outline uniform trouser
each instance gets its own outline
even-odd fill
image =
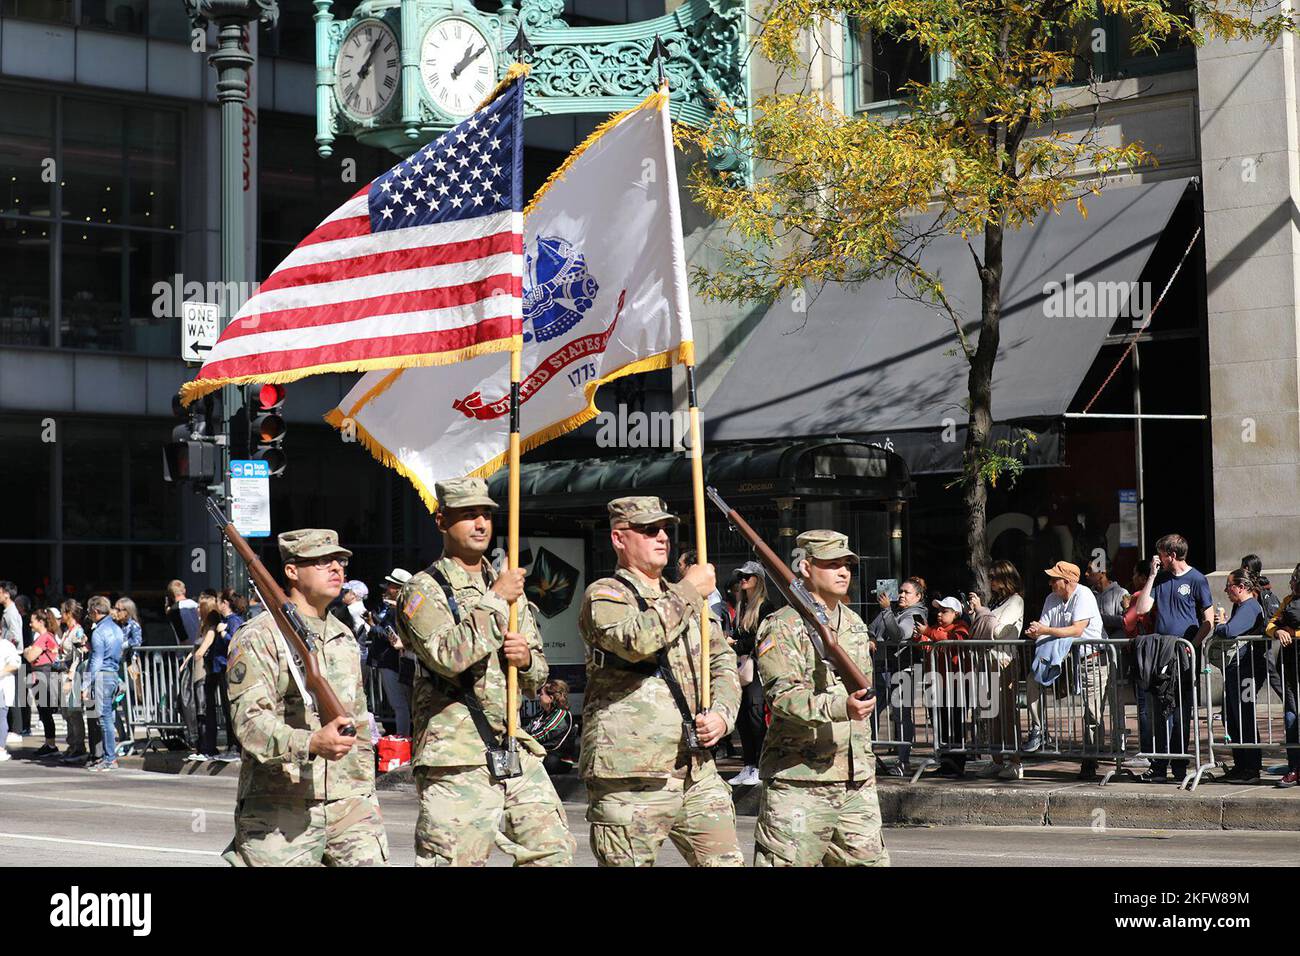
[[[736,831],[734,803],[729,787],[713,769],[699,779],[661,778],[590,778],[586,781],[588,794],[587,820],[590,824],[590,845],[599,865],[614,867],[653,866],[664,840],[669,838],[690,866],[710,867],[743,866],[744,862]]]
[[[764,694],[761,682],[756,678],[750,683],[742,688],[740,706],[736,724],[741,736],[744,766],[757,767],[766,731],[766,725],[764,719]]]
[[[890,862],[881,831],[881,814],[874,780],[827,782],[772,779],[766,781],[755,832],[755,867],[793,866],[889,866]]]
[[[267,797],[247,797],[238,802],[235,817],[235,838],[222,857],[233,866],[382,866],[387,864],[389,850],[377,797],[371,794],[326,801],[306,801]]]
[[[485,866],[494,845],[513,858],[515,866],[570,866],[575,847],[560,800],[539,758],[530,753],[520,752],[522,776],[494,782],[486,767],[417,767],[414,772],[420,801],[415,834],[416,866]]]

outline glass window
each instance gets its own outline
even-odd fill
[[[1118,37],[1118,69],[1127,72],[1149,72],[1157,58],[1179,51],[1191,52],[1192,44],[1182,38],[1175,39],[1171,37],[1165,39],[1156,50],[1134,48],[1133,43],[1134,31],[1131,24],[1124,18],[1116,16],[1112,18],[1115,23],[1114,28],[1108,32]],[[1190,19],[1186,0],[1174,0],[1168,6],[1171,13],[1185,21]],[[1171,63],[1175,68],[1178,63]]]
[[[147,22],[146,10],[147,0],[81,0],[81,10],[80,25],[129,33],[144,34]]]
[[[174,229],[178,223],[178,206],[180,186],[179,157],[179,117],[174,113],[132,109],[128,114],[125,223],[136,226]]]
[[[36,346],[50,346],[50,244],[48,223],[39,221],[0,218],[0,260],[5,263],[5,278],[0,284],[0,344]]]
[[[33,606],[47,607],[56,604],[61,596],[56,590],[56,584],[52,579],[52,546],[45,544],[5,543],[0,545],[0,567],[5,568],[6,579],[15,582],[20,594],[33,599]]]
[[[933,78],[931,58],[916,41],[903,41],[883,33],[870,30],[856,22],[853,36],[854,56],[855,105],[860,109],[868,105],[898,99],[909,82],[930,83]]]
[[[145,355],[174,356],[180,353],[180,322],[169,315],[170,309],[159,308],[158,298],[153,291],[156,282],[168,282],[180,269],[180,240],[172,235],[133,231],[122,231],[121,236],[127,243],[127,282],[128,316],[123,345],[127,351]]]
[[[0,0],[0,14],[19,18],[66,24],[73,23],[73,7],[72,0]]]
[[[181,506],[181,489],[164,481],[162,470],[163,444],[170,440],[172,425],[171,421],[156,425],[131,425],[129,433],[130,528],[128,536],[134,540],[178,540],[180,536],[179,510]],[[165,571],[164,583],[177,575],[179,568],[172,556],[171,570]],[[133,570],[132,582],[141,581]],[[146,550],[135,547],[132,552]]]
[[[44,428],[41,415],[22,419],[0,421],[0,448],[4,449],[0,472],[0,500],[13,504],[5,512],[0,528],[0,536],[11,539],[34,539],[51,537],[51,476],[53,472],[53,454],[59,443],[42,441]],[[25,561],[20,564],[0,564],[0,575],[14,575],[19,567],[27,565]]]
[[[125,114],[121,107],[111,103],[66,99],[63,106],[62,217],[80,223],[120,224],[123,219],[124,188],[123,137]]]
[[[63,547],[63,579],[65,593],[78,599],[84,606],[88,598],[95,594],[102,594],[112,599],[120,595],[124,580],[123,571],[125,548],[118,544],[88,545],[68,544]]]
[[[192,27],[183,2],[167,0],[155,0],[148,4],[148,19],[147,30],[150,37],[188,43],[192,40]]]
[[[62,426],[59,443],[63,456],[64,536],[68,540],[93,539],[121,540],[128,536],[124,511],[126,459],[122,453],[127,427],[119,422],[68,422]]]
[[[125,295],[122,252],[124,231],[70,224],[64,228],[62,256],[62,345],[69,348],[108,350],[122,350],[124,346],[123,308]]]
[[[311,63],[315,63],[315,26],[314,22],[315,8],[310,0],[278,0],[279,14],[277,24],[273,28],[266,24],[261,25],[259,33],[259,50],[262,55],[282,57]],[[336,8],[333,13],[337,19],[347,18],[348,14],[343,14]]]
[[[4,93],[4,109],[0,111],[0,214],[13,214],[49,217],[53,182],[42,181],[46,169],[53,170],[54,150],[53,125],[53,99],[47,95],[11,90]]]

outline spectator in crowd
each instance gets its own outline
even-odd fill
[[[338,597],[330,604],[328,612],[346,625],[355,638],[359,640],[364,637],[367,629],[363,628],[365,610],[364,601],[368,595],[368,588],[363,582],[356,580],[348,580],[344,585]],[[363,656],[362,664],[366,662]]]
[[[192,646],[199,637],[199,625],[200,621],[198,604],[186,596],[186,586],[180,579],[169,581],[166,590],[164,609],[165,615],[172,627],[178,645]]]
[[[18,595],[17,585],[10,581],[0,581],[0,639],[9,643],[19,653],[23,649],[22,626],[22,617],[15,600]],[[21,727],[21,715],[19,711],[19,696],[26,691],[17,687],[15,693],[10,695],[6,706],[11,712],[7,721],[6,735],[3,741],[7,746],[16,747],[22,745],[22,736],[17,732]]]
[[[1107,559],[1103,557],[1094,558],[1088,567],[1087,578],[1088,584],[1095,594],[1100,613],[1103,632],[1108,639],[1124,640],[1124,613],[1127,608],[1125,599],[1131,596],[1123,586],[1110,578]]]
[[[385,697],[393,708],[396,726],[395,731],[399,736],[409,737],[411,733],[411,701],[410,684],[401,684],[400,677],[402,654],[405,649],[396,629],[396,600],[402,589],[412,576],[408,571],[395,567],[385,578],[385,586],[380,609],[372,618],[374,626],[370,629],[370,647],[368,657],[370,666],[378,670]]]
[[[229,702],[225,677],[225,671],[228,655],[228,628],[220,609],[220,598],[215,593],[210,596],[205,591],[199,603],[201,613],[200,640],[194,652],[197,671],[203,676],[196,678],[196,685],[201,678],[204,707],[204,715],[201,739],[198,751],[189,755],[188,760],[199,761],[236,759],[231,749]],[[216,742],[218,706],[224,717],[227,730],[227,752],[219,755]]]
[[[868,628],[875,645],[875,682],[878,701],[887,701],[892,728],[891,735],[902,741],[913,741],[915,733],[913,709],[914,690],[910,675],[914,663],[911,644],[912,635],[918,624],[923,627],[927,624],[926,597],[926,584],[923,578],[913,575],[899,585],[897,607],[891,606],[888,593],[881,591],[876,596],[881,609]],[[897,762],[885,770],[890,776],[904,777],[910,772],[910,744],[900,742]],[[879,702],[873,714],[873,737],[878,736],[878,722],[883,708]]]
[[[30,685],[26,680],[25,668],[20,668],[15,705],[17,709],[17,723],[11,723],[11,729],[16,729],[22,738],[31,734],[32,707],[29,698]],[[18,646],[20,654],[30,647],[32,636],[28,624],[32,603],[30,598],[20,594],[13,599],[20,619],[20,638]]]
[[[748,561],[737,571],[740,593],[734,629],[734,648],[738,656],[738,667],[742,689],[736,727],[741,736],[743,767],[741,772],[728,781],[732,786],[751,786],[759,784],[758,765],[766,730],[762,681],[756,679],[755,647],[759,626],[776,608],[768,598],[766,582],[761,565],[756,561]]]
[[[1276,640],[1280,648],[1278,660],[1279,670],[1287,678],[1283,690],[1284,716],[1288,771],[1277,785],[1281,788],[1289,788],[1300,785],[1300,709],[1297,705],[1297,683],[1300,679],[1300,671],[1297,671],[1300,628],[1287,622],[1292,606],[1300,612],[1300,565],[1296,565],[1290,579],[1291,593],[1283,599],[1279,610],[1266,627],[1265,634]]]
[[[1258,597],[1266,622],[1273,620],[1280,608],[1280,600],[1273,590],[1270,581],[1262,572],[1262,562],[1258,555],[1252,553],[1242,557],[1240,564],[1242,568],[1251,572],[1257,584],[1259,591]],[[1268,681],[1274,693],[1280,701],[1285,698],[1284,681],[1277,662],[1282,646],[1276,641],[1265,642],[1265,656]]]
[[[247,619],[248,601],[241,595],[232,589],[222,589],[217,602],[217,609],[225,628],[224,635],[228,644],[228,656],[234,652],[237,631]]]
[[[1254,635],[1263,635],[1267,622],[1259,600],[1258,583],[1251,572],[1243,568],[1229,572],[1225,592],[1233,607],[1231,617],[1226,617],[1220,608],[1215,608],[1215,628],[1210,637],[1211,642],[1226,642],[1218,644],[1210,643],[1207,650],[1210,660],[1222,660],[1224,679],[1224,714],[1228,736],[1232,741],[1243,744],[1258,743],[1255,702],[1267,673],[1266,642],[1261,640],[1236,643],[1237,639]],[[1263,754],[1258,748],[1234,747],[1233,766],[1223,779],[1240,783],[1259,782]]]
[[[1145,587],[1133,603],[1140,615],[1153,610],[1153,634],[1185,638],[1197,649],[1214,626],[1213,601],[1208,581],[1202,573],[1187,563],[1188,543],[1180,534],[1167,534],[1156,542],[1157,555],[1152,559],[1150,576]],[[1192,706],[1191,695],[1183,687],[1178,695],[1181,702],[1178,712],[1165,715],[1165,734],[1162,740],[1151,739],[1152,746],[1164,745],[1170,753],[1185,753],[1190,743],[1189,731]],[[1144,782],[1164,782],[1170,762],[1153,758],[1150,768],[1141,778]],[[1172,766],[1175,778],[1180,779],[1186,774],[1187,760],[1174,760]],[[1149,693],[1146,697],[1148,709],[1159,705]],[[1149,721],[1152,727],[1155,723],[1153,714]],[[1151,752],[1144,742],[1143,749]]]
[[[53,670],[60,657],[57,617],[48,609],[38,608],[30,614],[30,623],[34,637],[31,646],[23,651],[23,655],[31,669],[36,704],[44,736],[44,743],[35,753],[35,758],[58,755],[54,715],[59,698],[59,675]]]
[[[103,750],[103,760],[89,766],[92,771],[114,771],[118,769],[117,756],[117,745],[114,722],[114,701],[118,686],[118,675],[125,638],[121,629],[110,617],[111,603],[102,595],[95,595],[88,601],[88,612],[93,625],[90,639],[91,653],[86,675],[87,686],[83,691],[92,703],[97,703]]]
[[[965,745],[963,714],[956,687],[950,686],[950,677],[960,677],[960,656],[956,648],[948,647],[936,650],[934,643],[965,640],[969,635],[968,625],[961,618],[963,608],[959,599],[950,596],[934,601],[938,623],[933,626],[925,626],[918,620],[914,630],[913,641],[924,649],[929,670],[934,676],[930,686],[934,701],[933,722],[936,729],[936,746],[952,747]],[[964,777],[966,753],[948,753],[941,756],[939,776]]]
[[[1023,750],[1030,753],[1040,750],[1044,742],[1042,707],[1042,689],[1053,685],[1067,656],[1076,650],[1076,642],[1096,642],[1104,639],[1099,609],[1091,588],[1080,586],[1080,569],[1072,563],[1060,561],[1046,571],[1052,592],[1046,599],[1040,619],[1026,627],[1025,634],[1036,641],[1030,677],[1027,681],[1027,708],[1029,712],[1030,734]],[[1110,671],[1106,646],[1093,643],[1078,648],[1076,671],[1079,691],[1083,698],[1084,736],[1085,752],[1097,753],[1100,745],[1099,732],[1103,721]],[[1097,773],[1096,758],[1082,761],[1079,779],[1093,779]]]
[[[17,690],[17,674],[21,668],[21,658],[16,645],[7,639],[0,640],[0,762],[10,760],[11,756],[8,751],[10,745],[8,714]],[[20,737],[17,745],[21,744]]]
[[[719,617],[726,629],[732,619],[726,610],[726,603],[716,586],[707,599],[707,603],[711,611]],[[685,573],[688,568],[698,563],[698,552],[694,549],[686,549],[680,553],[677,563],[678,578]]]
[[[551,775],[567,773],[572,770],[575,744],[578,740],[574,732],[575,724],[568,702],[569,687],[566,681],[551,678],[538,691],[538,701],[541,711],[525,728],[525,732],[545,748],[546,756],[543,761],[544,769]]]
[[[1019,726],[1016,703],[1016,695],[1020,674],[1020,657],[1009,645],[992,648],[989,673],[996,672],[998,676],[997,712],[988,722],[986,738],[998,744],[1001,750],[1011,752],[1007,760],[1002,753],[993,752],[991,765],[978,775],[985,778],[996,777],[1005,780],[1023,779],[1022,757],[1019,753]],[[990,605],[985,607],[978,593],[971,592],[968,597],[972,620],[972,639],[985,639],[1006,642],[1020,642],[1025,610],[1023,580],[1015,565],[1006,560],[999,560],[990,567]]]
[[[60,645],[62,678],[60,700],[67,733],[67,747],[61,762],[68,764],[84,763],[89,754],[82,692],[88,643],[81,623],[83,615],[82,606],[75,599],[65,599],[60,606],[63,631]]]
[[[122,679],[130,682],[135,694],[139,695],[142,690],[140,665],[135,659],[136,650],[143,645],[143,632],[137,605],[130,597],[122,596],[113,604],[112,617],[122,630],[126,641],[123,649],[122,664]],[[124,709],[115,709],[115,719],[117,723],[119,740],[130,746],[134,743],[129,736],[128,726],[124,718]]]

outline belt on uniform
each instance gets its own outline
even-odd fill
[[[592,646],[589,650],[589,660],[597,667],[624,671],[638,674],[642,676],[660,676],[660,667],[658,661],[630,661]]]

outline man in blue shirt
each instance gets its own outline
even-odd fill
[[[1167,534],[1156,542],[1157,556],[1152,559],[1152,572],[1145,587],[1136,599],[1137,613],[1144,614],[1154,609],[1154,634],[1171,635],[1187,639],[1197,648],[1214,627],[1214,611],[1212,595],[1207,578],[1187,563],[1188,543],[1180,534]],[[1169,713],[1162,722],[1167,730],[1162,740],[1142,740],[1142,749],[1150,753],[1153,746],[1171,753],[1187,752],[1192,703],[1190,688],[1179,685],[1180,714]],[[1140,778],[1148,782],[1164,782],[1168,762],[1152,759],[1150,770]],[[1176,779],[1186,774],[1187,761],[1174,760],[1172,768]],[[1146,707],[1153,708],[1159,704],[1151,694],[1144,694]]]
[[[100,594],[89,599],[87,606],[89,616],[93,624],[90,662],[85,675],[86,684],[83,693],[98,707],[103,745],[103,761],[92,763],[89,769],[93,771],[113,771],[118,769],[116,758],[116,739],[114,723],[114,700],[118,687],[121,658],[126,639],[121,629],[110,616],[111,605],[108,599]]]

